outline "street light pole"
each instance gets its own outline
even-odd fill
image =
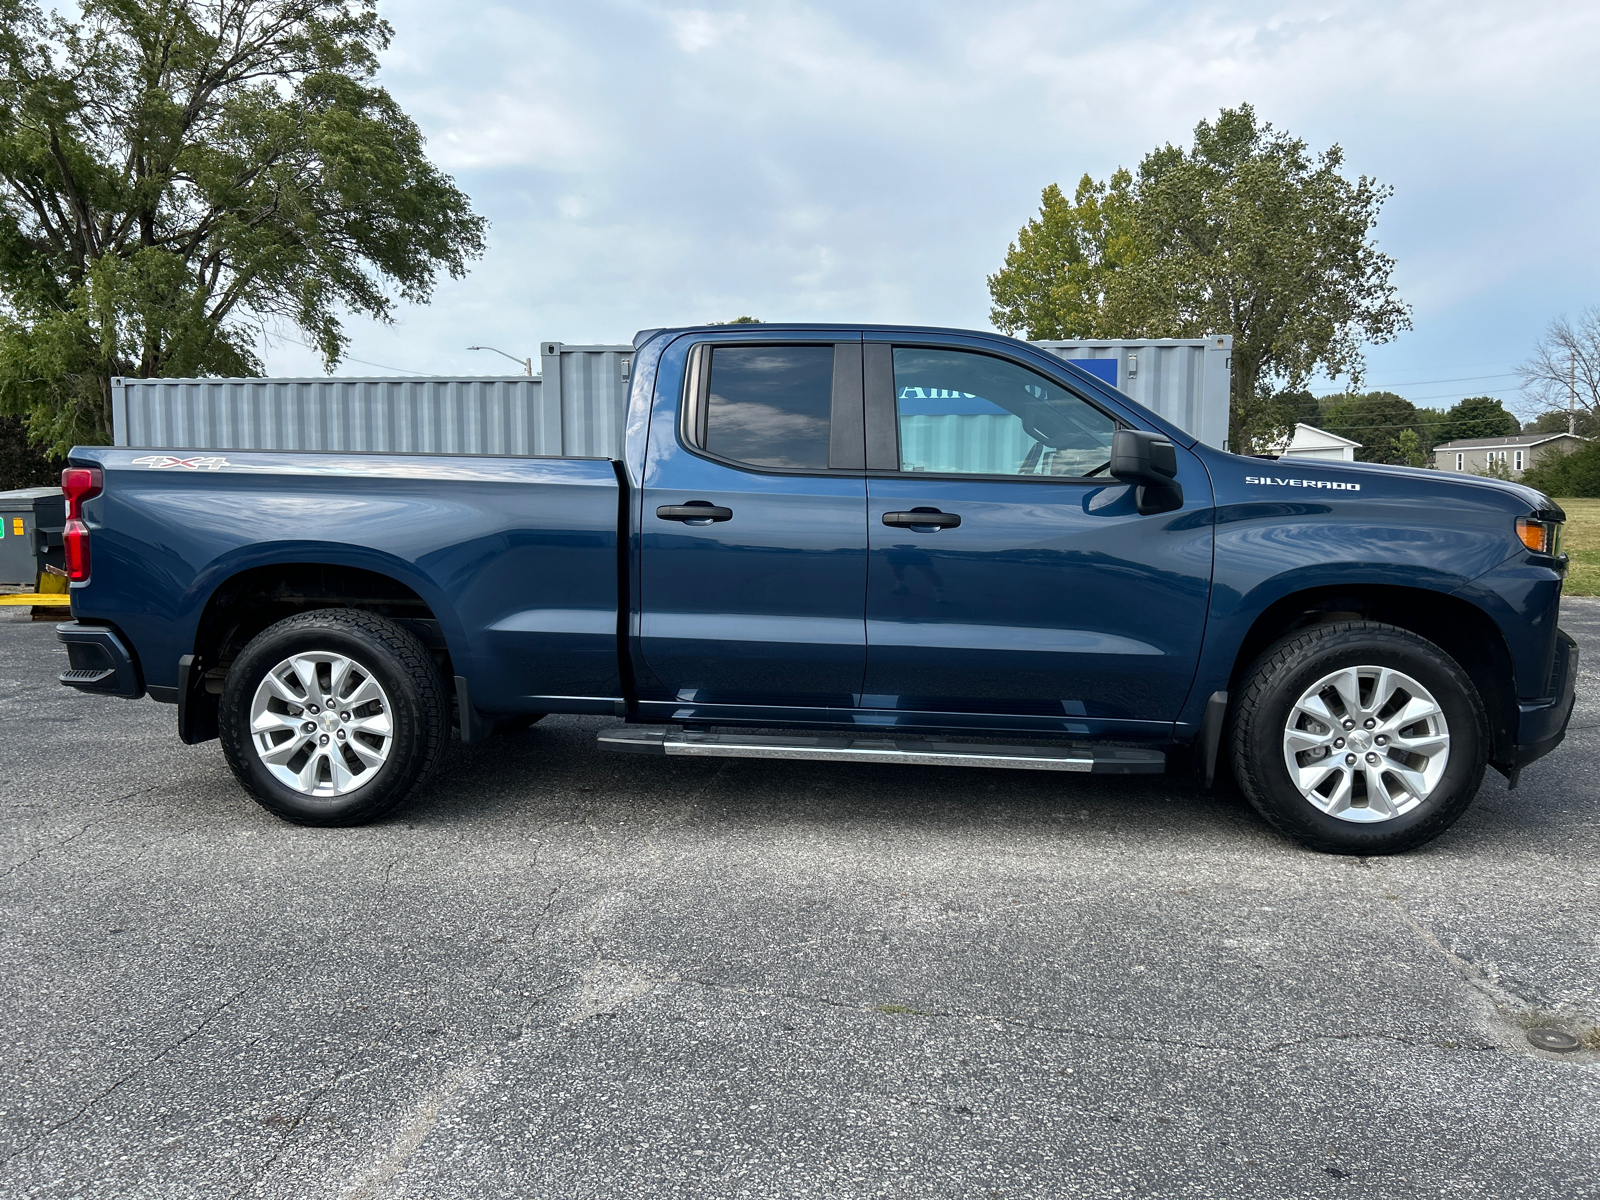
[[[493,347],[489,346],[470,346],[466,348],[472,351],[487,350],[500,354],[523,366],[525,374],[531,378],[534,374],[531,357],[523,359]]]

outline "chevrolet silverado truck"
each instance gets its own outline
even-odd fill
[[[599,745],[630,753],[1139,774],[1185,765],[1205,787],[1226,770],[1267,823],[1316,850],[1360,854],[1400,852],[1438,835],[1464,812],[1490,765],[1509,779],[1562,741],[1573,705],[1578,649],[1556,623],[1566,562],[1559,549],[1563,511],[1535,490],[1491,479],[1358,463],[1240,457],[1205,445],[1072,364],[999,334],[927,328],[764,325],[650,330],[638,336],[622,449],[617,459],[76,448],[64,473],[72,622],[57,629],[70,658],[61,683],[89,692],[172,703],[185,744],[216,739],[243,788],[282,819],[319,826],[372,821],[424,787],[455,727],[464,743],[523,729],[548,713],[614,715]]]

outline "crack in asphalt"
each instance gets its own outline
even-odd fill
[[[86,823],[75,833],[48,846],[40,846],[31,856],[14,864],[6,870],[0,873],[0,879],[6,878],[16,871],[39,860],[47,853],[53,851],[74,841],[102,822],[98,820]]]
[[[288,1149],[294,1140],[294,1136],[314,1105],[346,1076],[342,1064],[335,1068],[332,1078],[324,1084],[305,1090],[306,1100],[283,1130],[279,1143],[268,1158],[255,1170],[246,1182],[234,1195],[236,1200],[259,1187],[271,1169]]]
[[[1362,865],[1374,871],[1382,880],[1384,888],[1383,898],[1392,907],[1402,924],[1408,929],[1428,948],[1440,956],[1464,982],[1479,992],[1499,1008],[1526,1014],[1538,1011],[1538,1005],[1532,1000],[1493,980],[1484,968],[1447,948],[1435,933],[1419,921],[1403,904],[1399,889],[1383,865],[1362,858]]]
[[[7,1162],[31,1150],[40,1142],[76,1121],[127,1083],[194,1038],[216,1018],[232,1006],[249,988],[242,988],[209,1013],[192,1029],[182,1037],[168,1044],[150,1058],[87,1101],[73,1114],[51,1126],[33,1138],[28,1144],[6,1156],[1,1162]]]
[[[4,879],[24,867],[41,860],[45,855],[53,852],[79,839],[91,829],[105,824],[106,818],[97,818],[86,823],[74,834],[45,846],[40,846],[31,856],[19,861],[0,873],[0,879]],[[151,785],[110,799],[104,803],[115,804],[158,789],[162,785]],[[147,849],[156,842],[146,843],[142,849]],[[198,826],[182,832],[193,833]],[[41,807],[43,806],[25,805],[15,807]]]

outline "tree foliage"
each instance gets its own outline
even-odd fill
[[[0,415],[0,492],[16,489],[59,483],[64,461],[51,457],[29,442],[26,427],[18,417]]]
[[[1288,431],[1268,381],[1299,389],[1316,371],[1360,381],[1363,344],[1388,341],[1410,325],[1409,311],[1390,281],[1394,261],[1377,249],[1372,230],[1391,189],[1363,175],[1352,181],[1341,173],[1344,157],[1339,145],[1313,156],[1303,141],[1260,121],[1249,104],[1197,124],[1190,149],[1167,145],[1146,155],[1135,175],[1120,170],[1103,186],[1085,177],[1070,205],[1054,186],[1045,190],[1040,215],[1023,228],[1000,270],[988,279],[997,327],[1029,336],[1194,337],[1227,332],[1234,337],[1230,441],[1237,450],[1279,441]]]
[[[344,312],[388,320],[396,300],[425,301],[441,269],[459,277],[482,251],[485,224],[450,178],[428,162],[417,126],[373,77],[392,32],[368,0],[83,0],[76,19],[44,13],[30,0],[0,0],[0,407],[26,416],[33,437],[59,450],[76,441],[105,440],[110,431],[110,377],[258,373],[254,346],[268,324],[297,327],[331,368],[345,349]]]
[[[1546,454],[1524,471],[1520,481],[1553,497],[1600,497],[1600,440],[1582,446],[1569,453]]]
[[[1391,392],[1377,391],[1328,398],[1321,429],[1361,443],[1356,455],[1357,461],[1419,466],[1424,465],[1426,448],[1419,424],[1420,413],[1411,402]]]
[[[1588,410],[1578,409],[1570,414],[1564,410],[1551,410],[1541,413],[1533,420],[1525,425],[1522,431],[1528,433],[1562,433],[1570,430],[1579,436],[1591,438],[1600,437],[1600,414]]]
[[[1504,409],[1502,402],[1494,398],[1481,396],[1465,398],[1449,409],[1433,429],[1434,443],[1438,444],[1459,439],[1505,437],[1517,434],[1521,428],[1519,418]]]
[[[1056,183],[1044,188],[1039,216],[1029,220],[1008,252],[1004,268],[987,279],[994,305],[990,318],[1007,333],[1025,329],[1032,340],[1117,337],[1133,315],[1117,312],[1122,291],[1112,286],[1117,274],[1142,259],[1136,229],[1136,204],[1131,173],[1119,168],[1105,184],[1083,175],[1070,203]]]

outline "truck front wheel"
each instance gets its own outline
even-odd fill
[[[380,817],[419,789],[434,769],[449,729],[444,688],[435,664],[417,639],[393,622],[361,611],[332,609],[299,614],[269,627],[250,642],[229,669],[220,701],[220,737],[229,766],[258,802],[283,819],[299,824],[327,826],[360,824]]]
[[[1454,660],[1426,639],[1403,629],[1374,622],[1336,622],[1295,631],[1264,651],[1246,677],[1235,712],[1232,751],[1235,775],[1247,799],[1276,829],[1318,851],[1375,856],[1409,850],[1438,836],[1465,812],[1482,782],[1488,741],[1486,715],[1475,687]]]

